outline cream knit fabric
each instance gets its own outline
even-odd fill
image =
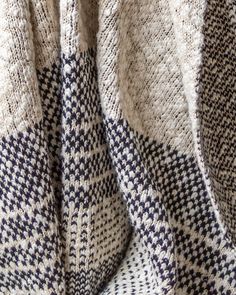
[[[0,295],[231,295],[236,294],[236,120],[235,62],[236,6],[233,0],[98,0],[2,0],[0,10]]]

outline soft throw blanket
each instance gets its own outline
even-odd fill
[[[236,3],[232,0],[19,0],[2,0],[0,4],[0,294],[9,295],[80,295],[236,295],[236,55]]]

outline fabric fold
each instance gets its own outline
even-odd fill
[[[235,213],[235,106],[234,65],[235,3],[226,0],[219,4],[215,1],[113,0],[28,0],[12,1],[2,0],[0,12],[0,277],[0,294],[49,295],[194,295],[205,294],[234,295],[236,290]]]

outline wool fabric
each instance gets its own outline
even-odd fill
[[[0,7],[0,295],[236,295],[236,4],[233,0],[1,0]]]

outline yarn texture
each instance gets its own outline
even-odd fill
[[[30,0],[2,0],[0,7],[0,295],[236,295],[236,52],[236,2],[231,0]]]

